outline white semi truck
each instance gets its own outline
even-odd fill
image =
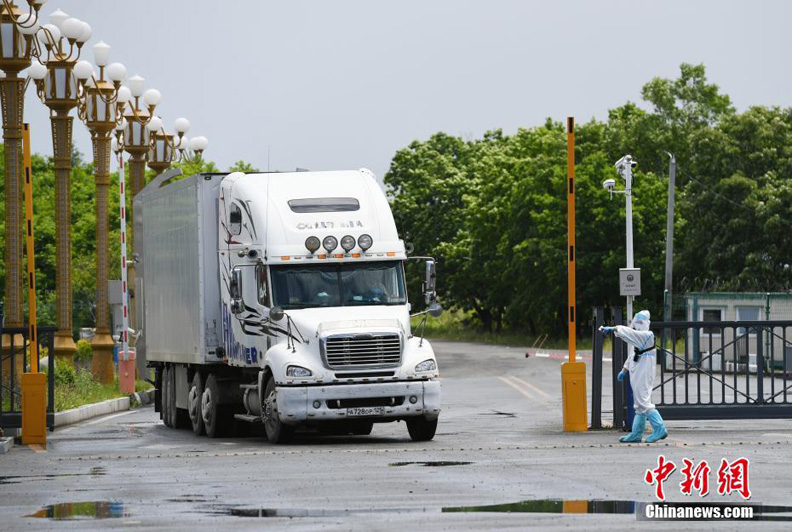
[[[268,439],[274,443],[289,442],[298,426],[344,434],[370,434],[374,423],[404,420],[413,441],[433,439],[440,411],[440,383],[436,358],[429,342],[412,334],[404,271],[407,255],[385,196],[370,170],[352,171],[265,173],[198,174],[171,182],[177,171],[158,176],[134,198],[137,326],[143,331],[137,350],[156,371],[156,408],[166,426],[187,428],[210,437],[220,436],[234,423],[263,423]],[[426,261],[425,297],[433,316],[443,311],[435,301],[435,268],[431,258],[418,258]]]

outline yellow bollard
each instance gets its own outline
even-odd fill
[[[588,427],[587,408],[586,381],[586,367],[584,362],[570,362],[561,365],[562,381],[563,413],[564,430],[567,432],[586,432]]]
[[[25,373],[21,375],[22,397],[22,444],[46,444],[46,405],[47,401],[46,384],[46,374],[40,373]]]

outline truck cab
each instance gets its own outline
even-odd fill
[[[299,425],[312,426],[328,432],[368,434],[374,423],[404,420],[414,441],[433,438],[440,410],[440,383],[437,363],[430,342],[412,335],[404,267],[407,256],[385,196],[370,170],[249,174],[236,172],[221,179],[217,208],[217,257],[223,337],[217,350],[222,363],[241,370],[248,378],[241,381],[244,412],[235,414],[239,421],[262,422],[271,442],[287,442]],[[209,408],[221,398],[206,397],[208,387],[203,387],[200,408]],[[426,299],[437,309],[431,285]],[[433,285],[434,269],[430,261],[428,269]]]

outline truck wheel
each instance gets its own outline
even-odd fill
[[[292,439],[295,430],[294,427],[283,424],[279,418],[277,406],[277,396],[274,378],[270,376],[265,387],[265,391],[262,404],[262,418],[268,440],[272,443],[277,444],[287,443]]]
[[[166,427],[171,427],[171,393],[172,395],[171,371],[169,367],[166,366],[162,368],[162,385],[163,389],[162,398],[162,408],[161,417]]]
[[[219,387],[216,378],[214,374],[210,374],[207,378],[201,398],[201,413],[206,435],[211,438],[219,437],[223,435],[225,428],[227,424],[219,403],[220,399]]]
[[[411,418],[406,421],[409,434],[413,441],[428,441],[433,439],[437,428],[438,419],[428,420],[422,416]]]
[[[194,433],[199,436],[205,434],[204,422],[203,421],[201,407],[204,388],[200,372],[196,372],[193,379],[188,398],[190,422]]]

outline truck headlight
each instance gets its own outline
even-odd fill
[[[415,372],[423,372],[436,371],[437,367],[435,360],[429,359],[420,363],[415,366]]]
[[[286,373],[287,377],[299,378],[312,376],[312,372],[308,369],[298,366],[291,365],[287,367]]]

